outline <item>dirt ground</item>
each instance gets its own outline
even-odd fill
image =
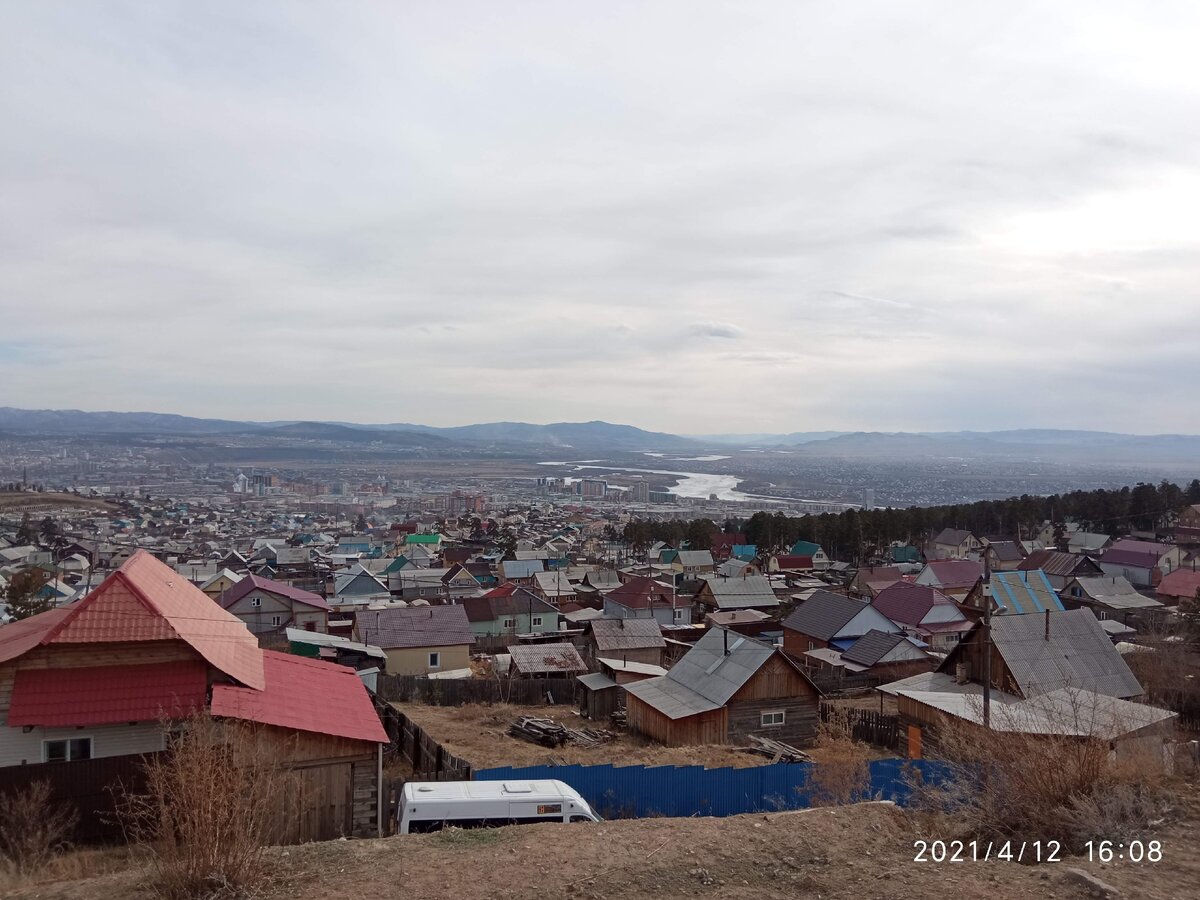
[[[580,900],[654,900],[692,896],[739,900],[780,900],[804,897],[851,900],[932,898],[962,900],[1055,898],[1066,900],[1095,896],[1068,871],[1079,868],[1103,880],[1124,897],[1163,900],[1194,896],[1200,879],[1200,856],[1194,852],[1198,820],[1193,796],[1189,818],[1164,825],[1154,836],[1165,847],[1162,862],[1098,864],[1075,858],[1038,866],[1004,862],[914,863],[914,833],[906,814],[887,803],[730,818],[646,819],[574,825],[539,825],[356,841],[336,841],[270,851],[274,878],[261,897],[318,900],[403,898],[410,900],[568,897]],[[139,869],[87,879],[36,885],[2,895],[25,900],[151,900]]]
[[[571,743],[552,749],[507,735],[507,727],[518,717],[524,715],[555,720],[572,729],[593,728],[596,724],[582,717],[571,706],[475,705],[444,707],[396,702],[395,707],[407,714],[448,750],[478,768],[540,765],[556,761],[561,764],[672,765],[703,765],[710,768],[758,766],[770,761],[765,757],[726,746],[668,748],[628,733],[619,733],[617,740],[592,747],[584,747]]]

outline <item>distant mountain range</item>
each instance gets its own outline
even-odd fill
[[[0,406],[0,432],[27,434],[166,434],[191,436],[250,435],[307,440],[339,441],[358,444],[375,442],[397,446],[447,446],[459,443],[477,446],[529,446],[541,448],[585,448],[618,451],[697,448],[698,442],[682,437],[599,421],[540,425],[524,423],[502,422],[450,427],[436,427],[406,423],[364,424],[341,422],[249,422],[219,419],[203,419],[170,414],[135,412],[88,412],[77,410],[28,410]]]
[[[248,422],[157,413],[87,412],[76,410],[27,410],[0,406],[0,431],[15,434],[146,434],[196,436],[260,436],[296,441],[323,441],[427,449],[513,448],[543,451],[560,449],[581,453],[663,450],[687,451],[715,445],[736,448],[769,447],[805,457],[893,460],[921,458],[988,457],[1031,460],[1048,459],[1087,462],[1188,462],[1200,469],[1200,435],[1133,435],[1110,432],[1049,429],[1021,429],[986,432],[795,432],[784,434],[722,434],[681,436],[599,421],[544,424],[500,422],[449,427],[435,427],[409,423],[363,424],[344,422]]]

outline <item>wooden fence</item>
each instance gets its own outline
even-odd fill
[[[71,805],[79,815],[79,821],[71,841],[80,844],[114,843],[123,841],[123,832],[115,816],[116,801],[123,791],[140,794],[146,790],[145,757],[140,755],[118,756],[68,762],[43,763],[0,768],[0,795],[22,791],[34,782],[45,781],[50,785],[50,800],[54,805]]]
[[[576,685],[574,678],[518,679],[431,679],[422,676],[382,675],[378,677],[377,695],[386,701],[419,703],[441,706],[457,706],[474,703],[489,705],[500,703],[521,705],[566,704],[574,702]]]
[[[420,726],[402,711],[391,708],[385,717],[385,727],[393,741],[397,752],[413,769],[412,780],[471,780],[473,769],[471,764],[449,752]]]
[[[839,708],[823,701],[820,706],[820,715],[822,722],[828,722],[835,717],[844,717],[854,739],[875,745],[893,751],[897,750],[900,733],[899,716],[882,714],[873,710]]]
[[[868,674],[860,675],[835,675],[809,670],[808,674],[811,680],[827,695],[847,694],[860,692],[872,689],[888,681],[895,680],[894,677],[883,677]]]

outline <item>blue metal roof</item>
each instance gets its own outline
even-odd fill
[[[997,603],[1007,607],[1010,612],[1017,614],[1040,613],[1050,609],[1058,611],[1065,610],[1058,596],[1044,572],[1040,568],[1031,571],[1001,572],[992,574],[993,596]]]

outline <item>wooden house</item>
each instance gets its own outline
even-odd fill
[[[281,633],[288,627],[320,632],[327,632],[329,607],[322,596],[283,583],[248,574],[239,579],[218,598],[221,606],[242,621],[254,634]]]
[[[815,739],[820,692],[805,673],[804,668],[775,647],[722,628],[710,629],[665,675],[627,684],[627,718],[630,729],[669,746],[744,743],[754,734],[773,738],[797,746],[809,745]]]
[[[465,609],[460,605],[392,607],[359,611],[356,615],[353,635],[355,640],[382,648],[387,655],[387,673],[395,675],[420,675],[468,669],[470,665],[470,650],[475,641]]]
[[[164,722],[206,712],[220,719],[237,719],[262,725],[261,734],[278,748],[280,765],[298,769],[305,784],[304,808],[289,837],[294,840],[315,840],[353,834],[378,834],[382,821],[379,772],[382,744],[389,742],[363,684],[350,668],[263,650],[247,627],[178,573],[140,550],[82,600],[0,628],[0,767],[17,767],[31,781],[51,777],[47,767],[80,764],[79,797],[105,796],[106,783],[90,781],[116,769],[90,769],[91,761],[128,759],[133,767],[139,755],[164,750]],[[85,817],[96,816],[94,805],[80,810]]]

